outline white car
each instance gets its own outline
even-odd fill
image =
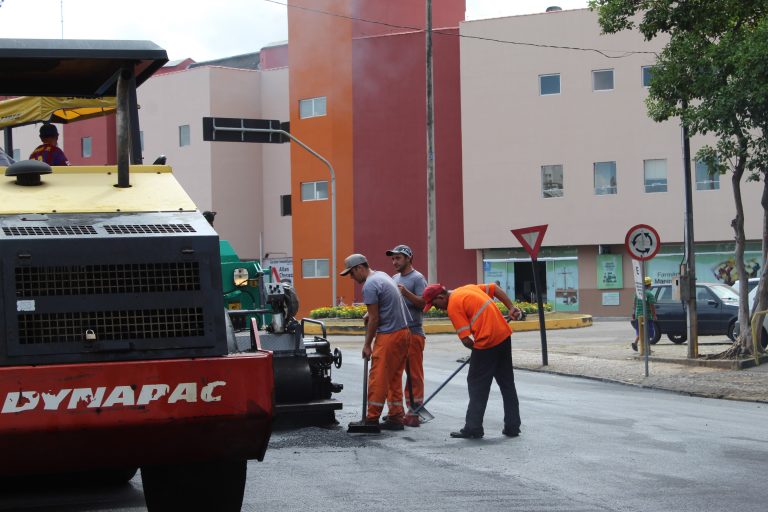
[[[760,341],[763,348],[764,349],[768,348],[768,314],[763,316],[761,328],[759,329],[758,336]],[[756,285],[749,294],[748,299],[748,303],[751,309],[753,304],[756,297],[758,289]],[[737,319],[735,326],[734,332],[737,337],[738,335],[740,327],[738,320]],[[752,280],[750,279],[750,285]]]

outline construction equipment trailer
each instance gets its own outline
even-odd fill
[[[248,459],[263,459],[271,433],[274,410],[273,353],[261,347],[254,317],[246,340],[238,339],[222,304],[222,275],[218,236],[165,165],[142,166],[135,89],[168,61],[165,50],[148,41],[38,40],[0,39],[0,95],[117,97],[117,166],[51,167],[39,161],[20,161],[0,171],[0,302],[0,475],[27,475],[69,472],[128,480],[140,467],[148,510],[241,510]]]

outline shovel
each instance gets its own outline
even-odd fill
[[[413,387],[409,361],[406,360],[406,369],[408,389],[410,401],[409,402],[409,409],[407,415],[412,416],[418,416],[419,422],[421,423],[425,423],[434,419],[433,415],[423,407],[423,404],[416,406],[414,399]],[[417,409],[412,409],[415,405]]]
[[[362,415],[360,422],[349,422],[347,433],[360,433],[377,434],[381,432],[381,430],[378,424],[369,424],[366,422],[367,408],[367,394],[369,358],[365,357],[364,362],[363,396]]]
[[[424,406],[436,396],[438,392],[442,390],[463,368],[465,366],[471,361],[471,356],[459,366],[439,387],[420,405],[413,411],[413,414],[418,414],[424,410]]]

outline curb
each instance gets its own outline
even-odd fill
[[[738,370],[755,367],[757,364],[754,358],[735,360],[704,359],[672,358],[649,356],[649,362],[671,363],[689,366],[696,366],[725,369],[728,370]],[[759,358],[759,363],[762,364],[768,363],[768,355],[761,355]],[[639,354],[633,356],[635,360],[643,361],[643,356]]]
[[[322,320],[326,327],[326,334],[333,335],[365,335],[365,329],[361,319],[326,319]],[[555,318],[545,319],[545,326],[547,330],[580,328],[592,326],[592,315],[573,315],[568,318]],[[453,334],[455,330],[449,319],[439,319],[425,318],[423,325],[426,334]],[[514,321],[510,324],[515,332],[534,331],[539,329],[538,317],[521,321]],[[316,324],[305,324],[305,334],[314,335],[323,334],[320,326]]]

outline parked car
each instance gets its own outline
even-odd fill
[[[733,341],[737,337],[734,331],[738,315],[738,294],[729,286],[717,283],[697,283],[696,288],[697,314],[697,331],[699,335],[725,335]],[[655,293],[657,318],[654,338],[649,341],[654,344],[658,342],[663,333],[674,343],[679,344],[684,343],[687,339],[686,316],[682,301],[672,298],[672,285],[655,285],[650,288]]]
[[[756,288],[759,283],[760,277],[754,278],[749,278],[747,282],[748,284],[748,293],[750,293]],[[739,292],[742,280],[738,280],[734,282],[733,287],[736,291],[738,295],[738,291]]]
[[[768,314],[763,316],[762,326],[758,334],[761,344],[764,349],[768,348]],[[755,286],[749,294],[748,305],[749,303],[751,309],[757,294],[757,289]],[[735,336],[738,336],[740,331],[740,325],[737,319],[735,326]]]

